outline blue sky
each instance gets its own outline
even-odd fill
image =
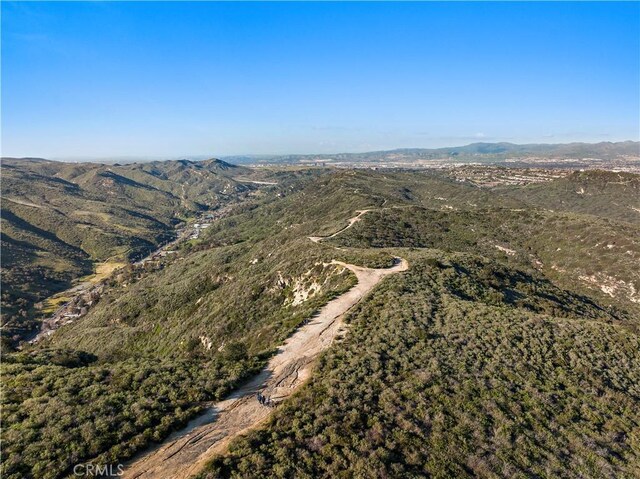
[[[49,158],[142,156],[163,157],[202,155],[313,153],[456,145],[479,141],[544,142],[638,140],[640,125],[640,3],[602,3],[221,3],[123,2],[15,3],[2,1],[2,154],[6,156],[40,156]]]

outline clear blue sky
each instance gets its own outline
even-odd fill
[[[640,125],[640,3],[629,3],[188,3],[15,3],[2,1],[2,154],[12,156],[73,157],[217,155],[359,151],[405,147],[434,147],[482,141],[543,142],[638,140]]]

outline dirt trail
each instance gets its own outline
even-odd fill
[[[0,197],[5,200],[7,200],[14,203],[26,206],[38,208],[42,208],[42,206],[27,201],[14,198],[10,198],[5,196]]]
[[[187,478],[199,472],[214,453],[222,453],[231,439],[259,425],[269,416],[273,409],[259,403],[256,396],[258,392],[278,403],[292,394],[310,375],[314,359],[330,346],[332,342],[344,329],[342,320],[346,312],[355,305],[385,277],[408,269],[408,262],[398,257],[393,267],[384,269],[371,269],[335,261],[331,263],[352,270],[359,281],[353,288],[329,302],[306,324],[288,338],[262,372],[223,401],[216,403],[201,416],[189,423],[186,428],[171,435],[164,443],[134,459],[125,466],[124,478],[174,479]],[[362,210],[357,217],[351,219],[348,228],[363,214],[369,210]]]
[[[318,243],[323,240],[335,237],[339,234],[352,227],[356,222],[360,221],[361,217],[365,214],[374,210],[372,209],[365,209],[363,210],[357,210],[358,215],[349,219],[348,221],[348,225],[344,227],[336,232],[328,236],[311,236],[307,238],[314,242]]]
[[[320,243],[321,241],[335,237],[351,227],[356,223],[361,220],[363,215],[370,212],[375,211],[383,211],[395,209],[413,208],[416,205],[398,205],[394,206],[375,208],[371,208],[360,210],[355,210],[358,214],[348,220],[348,224],[336,232],[328,236],[311,236],[307,238],[316,243]],[[387,203],[388,200],[385,198],[382,206]],[[339,250],[343,248],[334,248]]]

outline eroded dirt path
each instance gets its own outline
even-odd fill
[[[359,281],[353,288],[329,302],[308,322],[287,339],[262,372],[245,385],[235,391],[226,399],[215,404],[203,415],[195,419],[184,429],[173,434],[161,445],[140,455],[126,465],[123,478],[168,479],[187,478],[197,473],[214,454],[223,452],[231,439],[261,424],[274,409],[260,404],[257,399],[258,392],[270,398],[276,404],[291,395],[310,375],[313,362],[321,352],[327,349],[338,335],[344,330],[343,319],[346,312],[355,305],[385,277],[408,269],[408,262],[398,257],[393,267],[384,269],[374,269],[361,267],[336,261],[331,263],[352,270]],[[350,226],[358,220],[351,218]],[[367,211],[359,212],[358,218]]]
[[[374,210],[372,209],[366,209],[362,210],[357,210],[357,215],[349,219],[347,226],[346,226],[334,233],[328,236],[311,236],[307,238],[314,242],[318,243],[323,240],[335,237],[346,230],[352,227],[356,222],[360,221],[361,217],[365,214]]]
[[[327,236],[310,236],[307,238],[316,243],[319,243],[327,239],[333,238],[350,228],[356,223],[360,221],[365,214],[374,211],[381,211],[397,209],[410,208],[416,207],[413,205],[396,205],[396,206],[362,209],[364,210],[356,210],[357,215],[353,217],[348,220],[348,224],[344,227],[332,234]],[[385,198],[383,205],[387,203],[388,200]],[[341,248],[335,248],[338,249],[343,249]]]

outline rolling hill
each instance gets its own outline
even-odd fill
[[[237,201],[199,237],[148,267],[127,269],[112,278],[102,298],[83,318],[61,328],[47,340],[6,356],[3,366],[5,423],[3,477],[65,477],[76,463],[114,464],[133,458],[227,396],[263,368],[286,338],[313,320],[316,311],[355,286],[355,275],[334,261],[379,268],[391,266],[397,257],[407,260],[408,270],[387,278],[344,316],[347,332],[320,357],[309,381],[275,409],[267,421],[231,440],[228,449],[211,459],[200,477],[609,477],[636,477],[640,458],[636,437],[639,412],[640,313],[638,263],[640,244],[638,177],[610,172],[577,172],[536,184],[483,187],[460,179],[449,171],[334,170],[320,169],[271,173],[280,186]],[[117,171],[137,184],[150,185],[143,175],[185,177],[184,163]],[[182,200],[169,186],[161,190],[158,182],[152,191]],[[204,188],[193,193],[196,199],[208,194]]]
[[[35,304],[57,291],[69,288],[75,278],[93,273],[95,263],[109,261],[118,263],[143,256],[176,235],[176,226],[206,210],[212,210],[240,200],[258,190],[258,186],[248,180],[256,174],[251,170],[216,160],[193,162],[185,160],[124,165],[103,165],[88,163],[63,163],[37,159],[16,159],[4,158],[1,167],[2,180],[3,336],[19,338],[37,325],[33,320],[38,314]]]

